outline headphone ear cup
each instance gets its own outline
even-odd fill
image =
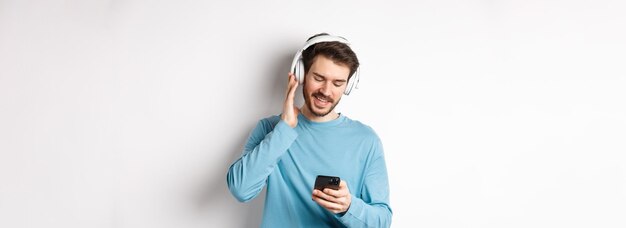
[[[344,91],[345,96],[346,95],[349,95],[352,89],[353,89],[355,79],[354,81],[354,73],[350,78],[347,83],[346,88]]]
[[[349,95],[353,89],[358,88],[359,79],[360,75],[360,67],[356,69],[356,71],[348,78],[350,78],[347,83],[346,89],[344,90],[344,94],[347,95]]]
[[[295,75],[297,80],[301,85],[304,81],[304,65],[302,59],[300,58],[297,63],[295,69],[296,67],[296,71]]]

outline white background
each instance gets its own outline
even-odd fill
[[[261,220],[263,196],[246,205],[238,202],[228,193],[225,178],[228,167],[240,154],[247,135],[260,118],[280,113],[288,69],[292,56],[309,36],[324,31],[350,39],[362,62],[361,87],[343,99],[338,111],[373,127],[384,142],[391,188],[394,227],[626,227],[626,3],[622,1],[543,0],[403,1],[225,1],[69,0],[59,1],[0,0],[0,227],[154,227],[255,227]]]

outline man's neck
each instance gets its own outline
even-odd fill
[[[326,122],[334,120],[338,118],[339,116],[339,114],[334,111],[334,110],[324,116],[318,116],[314,114],[310,111],[306,105],[303,105],[300,110],[302,110],[302,114],[308,119],[311,121],[316,122]]]

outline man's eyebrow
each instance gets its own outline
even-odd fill
[[[326,78],[325,76],[320,74],[316,72],[311,72],[316,76],[318,76],[323,78],[326,79]],[[340,79],[338,79],[333,81],[337,82],[345,82],[348,80]]]

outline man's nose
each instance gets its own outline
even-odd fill
[[[330,83],[323,83],[322,86],[321,86],[319,91],[326,96],[329,96],[330,94],[330,90],[331,86]]]

